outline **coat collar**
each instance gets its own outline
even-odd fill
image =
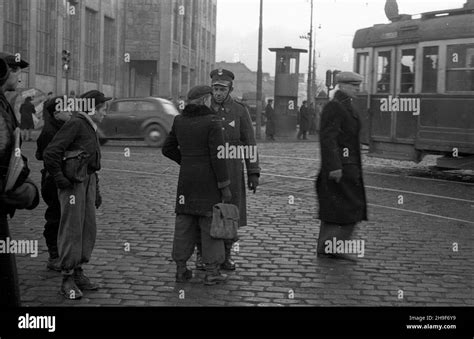
[[[359,117],[357,113],[352,105],[352,98],[351,98],[343,92],[339,90],[335,93],[333,101],[334,100],[338,102],[348,111],[349,111],[354,118],[359,119]]]
[[[182,116],[189,117],[206,116],[204,115],[214,114],[214,112],[206,106],[204,105],[188,104],[190,105],[185,106],[185,107],[182,113]]]
[[[97,131],[97,126],[90,117],[89,115],[83,112],[79,112],[78,117],[81,117],[85,119],[91,126],[94,130],[95,131]]]

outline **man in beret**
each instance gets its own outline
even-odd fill
[[[56,134],[43,153],[44,163],[46,169],[54,179],[59,191],[58,195],[61,211],[58,240],[59,261],[63,276],[60,292],[66,299],[81,299],[83,290],[97,290],[99,286],[91,282],[88,277],[84,275],[82,265],[89,261],[94,247],[97,234],[95,209],[100,207],[102,200],[98,187],[98,177],[96,172],[100,170],[100,146],[97,131],[97,124],[102,121],[106,113],[105,103],[112,98],[105,97],[103,93],[96,90],[92,90],[83,94],[81,98],[91,101],[85,106],[91,108],[80,112],[69,120]],[[86,177],[82,181],[76,178],[67,177],[63,171],[62,163],[65,153],[83,150],[87,169]],[[74,197],[74,203],[71,203],[71,197]]]
[[[44,167],[41,171],[41,194],[47,206],[44,217],[46,221],[43,234],[45,238],[49,256],[47,264],[48,269],[61,272],[61,268],[59,262],[59,256],[57,244],[57,240],[61,213],[57,187],[54,179]],[[72,111],[60,111],[56,109],[56,100],[63,100],[62,95],[54,98],[50,98],[44,102],[43,114],[44,126],[37,140],[37,147],[36,156],[37,160],[43,161],[43,152],[59,130],[72,116]]]
[[[222,121],[224,132],[225,143],[234,146],[254,147],[256,153],[256,142],[253,128],[249,112],[243,104],[233,99],[230,95],[233,89],[234,74],[230,71],[225,69],[215,69],[210,74],[213,92],[213,96],[211,104],[211,108]],[[246,194],[243,161],[247,170],[247,187],[255,192],[259,183],[260,169],[257,156],[255,162],[248,158],[242,159],[228,159],[228,163],[231,182],[232,199],[231,203],[239,207],[240,213],[240,219],[239,226],[247,226],[246,199]],[[232,259],[231,255],[231,251],[234,241],[230,240],[225,240],[225,252],[226,256],[225,261],[220,267],[225,270],[235,270],[235,264]]]
[[[0,53],[0,241],[5,242],[10,236],[8,221],[8,216],[13,217],[16,209],[33,209],[39,204],[39,193],[35,185],[29,179],[25,179],[21,184],[18,180],[13,189],[5,193],[5,186],[7,179],[7,175],[12,154],[16,154],[15,145],[15,130],[19,127],[12,107],[5,96],[5,91],[15,91],[20,80],[21,69],[25,68],[29,65],[26,61],[19,59],[12,55],[4,53]],[[16,263],[14,254],[0,253],[0,307],[16,307],[20,306],[20,294],[19,290]]]
[[[324,107],[321,118],[320,133],[321,155],[321,168],[317,179],[316,186],[319,204],[319,218],[321,222],[317,251],[318,257],[322,257],[355,260],[351,255],[344,253],[334,253],[327,250],[326,241],[340,240],[345,241],[349,240],[356,224],[363,220],[367,220],[367,210],[365,190],[363,181],[359,134],[361,127],[360,119],[352,104],[352,100],[356,95],[363,77],[356,73],[350,72],[341,72],[335,77],[339,88],[333,99]]]
[[[204,280],[205,285],[212,285],[226,281],[227,276],[220,273],[219,266],[225,259],[224,244],[223,239],[215,239],[210,236],[213,206],[222,201],[229,202],[231,197],[230,183],[226,159],[218,159],[218,147],[224,143],[224,135],[222,129],[222,123],[209,108],[212,92],[212,88],[208,86],[195,86],[188,92],[188,103],[184,108],[182,114],[176,117],[171,130],[162,149],[163,154],[180,165],[176,202],[176,217],[172,256],[177,265],[176,282],[186,282],[192,278],[192,271],[187,268],[187,262],[193,253],[197,237],[202,245],[202,259],[206,273]]]

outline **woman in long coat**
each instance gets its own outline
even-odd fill
[[[20,107],[21,121],[20,126],[23,136],[23,140],[28,141],[32,141],[31,134],[31,130],[34,129],[34,125],[33,116],[36,112],[34,105],[31,103],[32,99],[30,96],[26,97],[24,103]]]
[[[351,102],[362,79],[360,75],[350,72],[343,72],[338,75],[339,90],[335,94],[334,99],[324,107],[321,118],[320,142],[321,146],[321,168],[317,179],[316,186],[319,204],[319,219],[321,219],[321,226],[318,244],[318,257],[327,254],[324,249],[326,240],[330,240],[334,237],[341,240],[348,240],[353,232],[356,223],[367,219],[366,197],[362,174],[362,167],[359,136],[361,125],[360,119]]]

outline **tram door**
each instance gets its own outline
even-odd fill
[[[419,96],[415,93],[416,73],[416,45],[405,45],[396,47],[383,47],[374,49],[372,63],[372,81],[370,90],[371,94],[369,109],[369,136],[370,152],[375,153],[379,156],[404,160],[418,160],[418,154],[414,148],[420,104]]]

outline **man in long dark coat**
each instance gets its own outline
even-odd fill
[[[244,105],[234,100],[230,94],[233,89],[234,74],[228,70],[222,69],[216,69],[211,72],[210,76],[212,80],[213,96],[211,105],[211,109],[221,118],[223,125],[225,142],[232,146],[240,146],[255,147],[256,153],[256,142],[253,128],[250,116],[248,111]],[[242,159],[228,159],[227,162],[229,169],[231,184],[232,199],[231,203],[239,207],[240,215],[240,221],[239,226],[247,226],[246,195],[243,161],[247,170],[247,187],[255,192],[259,183],[260,169],[257,156],[255,162],[248,158]],[[235,264],[232,260],[231,255],[231,249],[234,242],[231,240],[225,240],[225,261],[220,267],[225,270],[235,270]]]
[[[266,135],[268,140],[274,141],[275,127],[275,116],[274,110],[272,106],[273,102],[273,99],[269,99],[265,108],[265,115],[267,120],[266,123]]]
[[[324,107],[321,118],[320,140],[321,148],[321,168],[317,179],[316,186],[319,204],[319,219],[321,219],[321,225],[318,243],[318,256],[327,256],[339,258],[351,259],[351,257],[344,254],[325,253],[325,242],[334,238],[338,240],[348,240],[353,232],[356,223],[367,219],[366,197],[362,174],[362,169],[359,134],[361,127],[361,121],[351,102],[358,91],[359,86],[363,79],[359,74],[351,72],[343,72],[338,74],[336,80],[339,85],[339,89],[335,94],[334,99]]]
[[[196,86],[191,89],[188,95],[188,103],[185,107],[182,114],[175,118],[171,131],[166,140],[162,149],[162,154],[180,164],[176,203],[176,220],[172,256],[177,265],[176,282],[186,282],[192,278],[192,271],[187,268],[187,262],[193,253],[197,237],[201,238],[202,252],[206,273],[204,282],[207,286],[226,281],[227,275],[219,273],[219,265],[225,261],[224,244],[223,239],[215,239],[210,236],[213,206],[223,200],[228,202],[231,198],[227,159],[218,159],[218,148],[224,144],[224,138],[221,120],[209,109],[212,88],[208,86]]]
[[[297,139],[300,140],[301,138],[306,141],[306,135],[310,127],[310,113],[309,109],[307,105],[307,101],[303,101],[302,106],[300,109],[298,117],[299,129],[298,136],[297,134]]]

